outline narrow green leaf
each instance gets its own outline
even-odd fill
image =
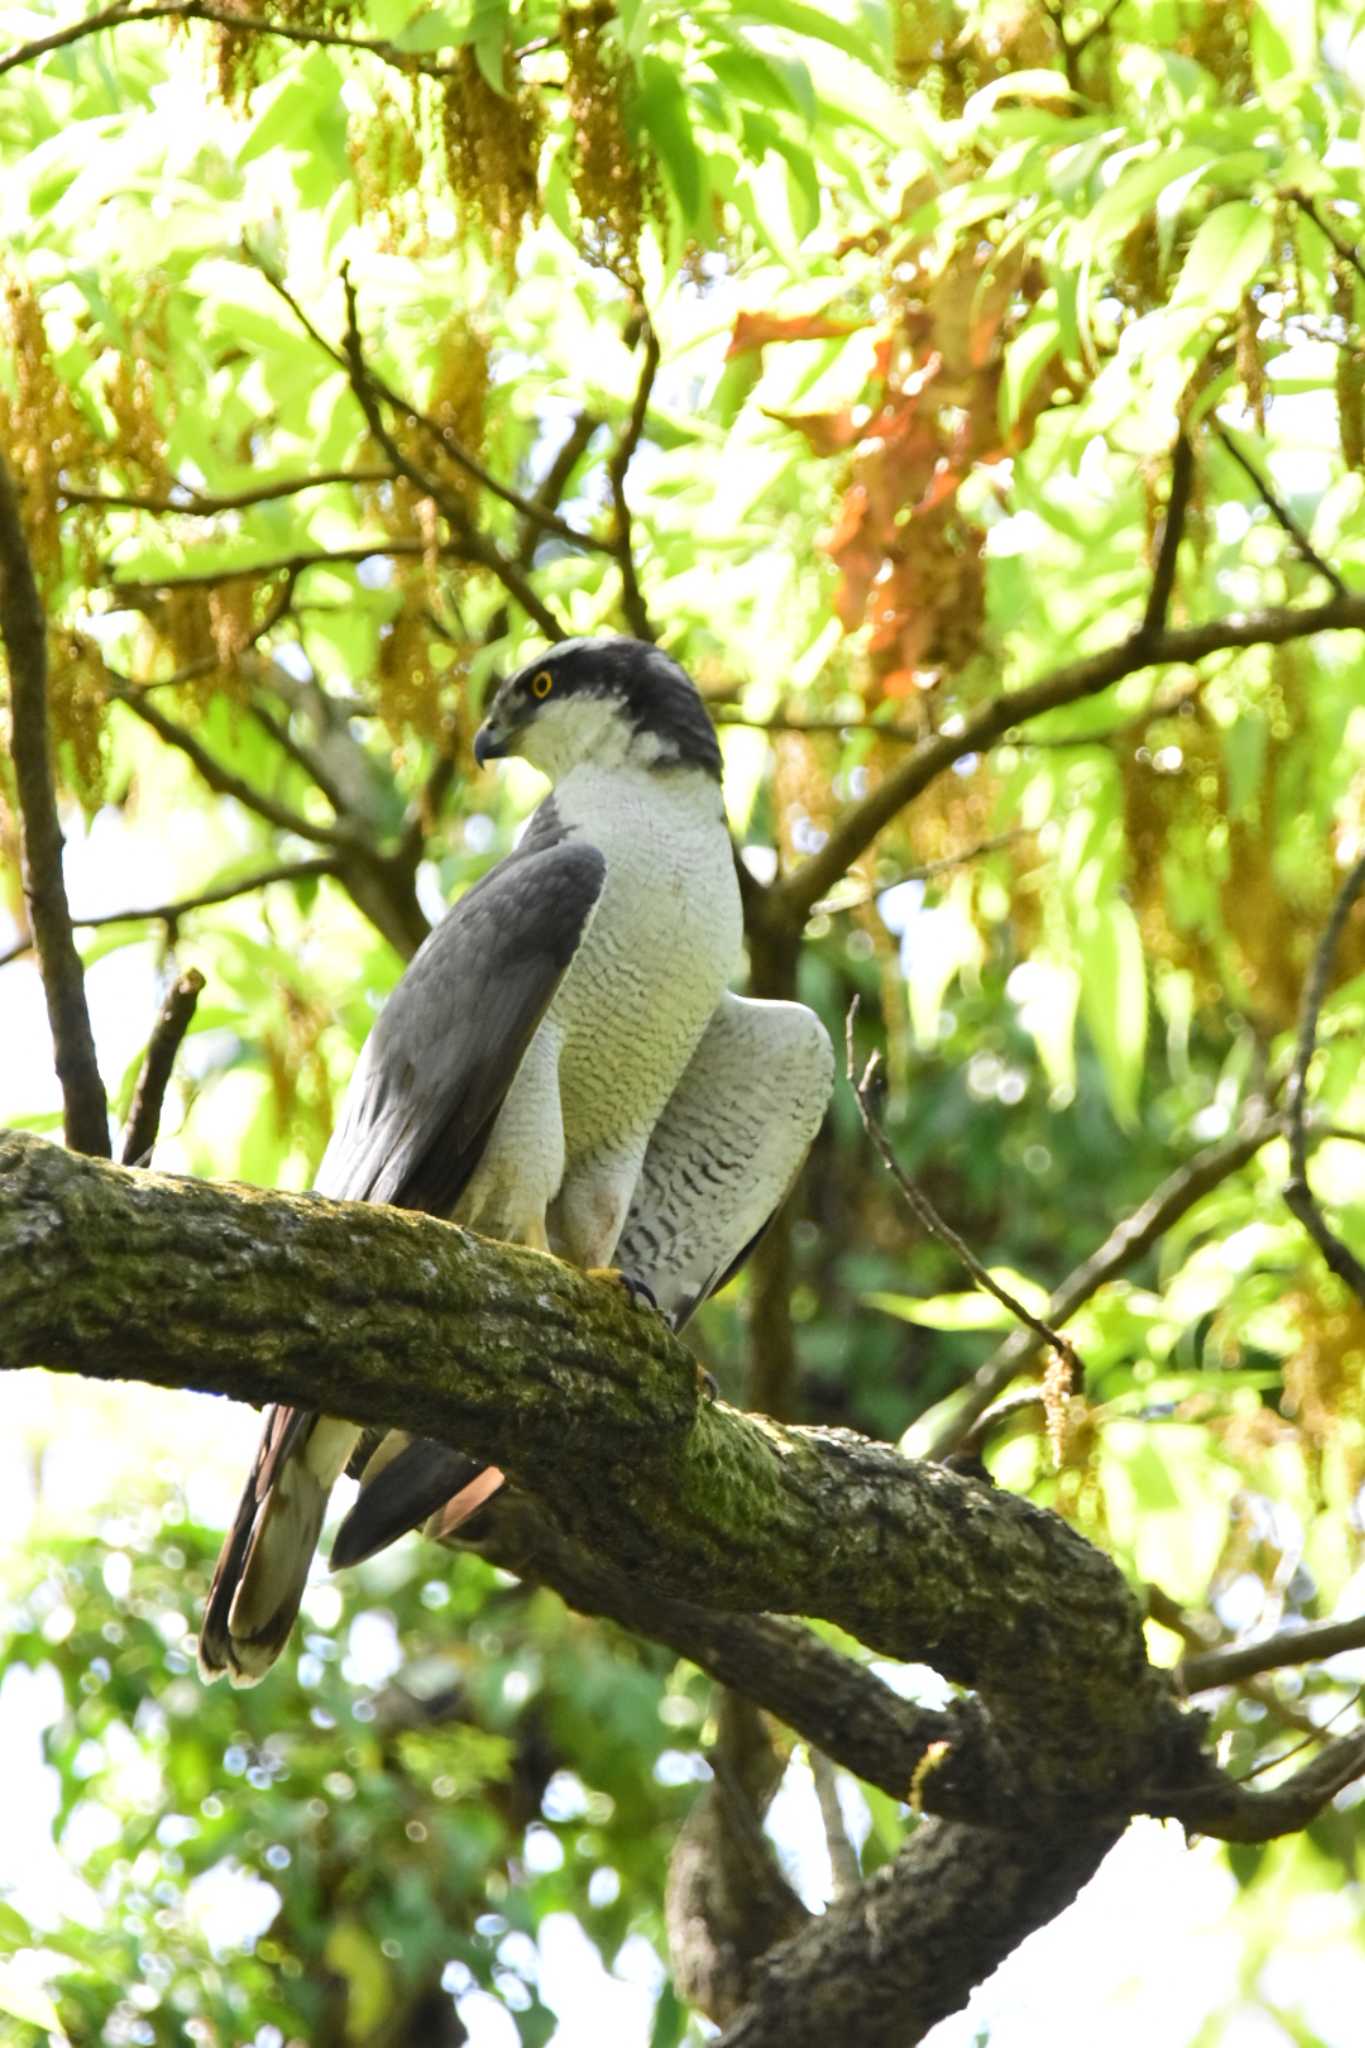
[[[820,8],[804,4],[802,0],[745,0],[740,7],[725,10],[732,22],[747,20],[779,27],[799,36],[828,43],[869,67],[880,67],[885,61],[885,50],[870,35]]]
[[[647,56],[642,67],[642,87],[636,102],[637,120],[656,151],[686,219],[694,222],[699,215],[705,183],[704,165],[692,133],[686,97],[674,67],[657,56]]]
[[[1171,304],[1176,305],[1201,305],[1212,311],[1227,312],[1234,310],[1270,255],[1273,241],[1273,225],[1269,211],[1245,199],[1220,205],[1203,220],[1187,253]]]
[[[1258,88],[1274,103],[1290,98],[1315,70],[1318,38],[1315,0],[1255,0],[1251,12],[1251,55]]]
[[[1099,1055],[1107,1092],[1116,1118],[1126,1126],[1135,1122],[1147,1036],[1147,991],[1144,955],[1136,917],[1126,901],[1116,896],[1094,905],[1083,917],[1080,932],[1081,1010]]]

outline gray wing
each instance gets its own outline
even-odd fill
[[[725,995],[655,1128],[617,1249],[616,1262],[625,1273],[648,1284],[661,1311],[680,1329],[697,1305],[725,1282],[742,1263],[790,1189],[824,1115],[834,1079],[834,1056],[828,1035],[814,1013],[799,1004],[764,1002]]]
[[[358,1059],[343,1114],[313,1183],[318,1192],[334,1197],[382,1202],[448,1216],[475,1169],[518,1067],[579,944],[603,887],[606,863],[596,847],[555,837],[553,818],[458,902],[424,942],[381,1014]]]

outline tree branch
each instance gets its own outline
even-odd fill
[[[204,976],[193,968],[177,980],[169,990],[147,1048],[123,1140],[121,1164],[131,1167],[147,1164],[157,1138],[164,1099],[177,1052],[191,1024],[204,983]]]
[[[1265,611],[1164,630],[1149,638],[1140,625],[1123,641],[996,698],[952,733],[940,733],[920,743],[907,760],[837,822],[824,845],[771,892],[784,915],[801,922],[900,810],[964,756],[984,751],[1011,730],[1044,713],[1098,693],[1128,675],[1153,666],[1195,663],[1220,650],[1282,644],[1328,631],[1365,629],[1365,595],[1351,594],[1316,606]]]
[[[1176,1678],[1184,1692],[1195,1693],[1238,1682],[1264,1671],[1321,1662],[1343,1652],[1365,1648],[1365,1614],[1346,1621],[1323,1622],[1285,1629],[1258,1641],[1188,1654],[1177,1668]]]
[[[1365,884],[1365,856],[1361,855],[1342,883],[1317,949],[1305,987],[1295,1058],[1287,1098],[1292,1176],[1283,1193],[1284,1202],[1316,1243],[1331,1271],[1335,1273],[1365,1306],[1365,1266],[1328,1226],[1308,1183],[1306,1117],[1308,1072],[1316,1045],[1319,1016],[1341,934],[1352,909]]]
[[[178,514],[196,517],[214,517],[226,512],[246,509],[335,484],[355,486],[395,481],[389,468],[360,467],[317,472],[301,476],[281,478],[237,492],[212,494],[177,484],[175,497],[151,493],[111,492],[65,484],[59,486],[59,498],[66,504],[132,509],[158,515]]]
[[[1032,1831],[1001,1833],[941,1821],[916,1828],[896,1857],[842,1904],[833,1905],[809,1931],[771,1951],[758,1965],[748,2004],[719,2037],[718,2048],[822,2048],[848,2038],[849,1986],[857,1986],[858,2048],[911,2048],[932,2026],[965,2003],[970,1991],[1030,1933],[1063,1911],[1098,1868],[1117,1838],[1117,1830],[1092,1827],[1060,1837]]]
[[[1169,1813],[1245,1841],[1301,1824],[1365,1765],[1365,1743],[1350,1738],[1268,1794],[1224,1782],[1201,1752],[1203,1717],[1184,1714],[1145,1654],[1138,1606],[1112,1565],[1060,1519],[1026,1501],[837,1431],[787,1429],[704,1400],[695,1363],[659,1318],[630,1307],[623,1290],[526,1249],[492,1244],[420,1214],[126,1172],[15,1133],[0,1137],[0,1368],[31,1364],[320,1406],[366,1424],[400,1424],[501,1464],[565,1528],[572,1546],[609,1559],[604,1585],[661,1595],[662,1635],[702,1609],[720,1660],[764,1643],[768,1673],[790,1645],[796,1664],[885,1724],[889,1710],[862,1678],[830,1678],[829,1662],[763,1608],[828,1618],[890,1655],[926,1660],[978,1698],[951,1716],[906,1720],[899,1738],[921,1744],[906,1790],[921,1811],[972,1745],[990,1744],[985,1811],[973,1822],[925,1821],[890,1868],[792,1940],[745,1964],[730,2044],[825,2048],[835,1965],[855,1964],[872,1989],[862,2043],[893,2048],[955,2005],[1023,1936],[1067,1903],[1136,1810]],[[1018,1787],[1028,1788],[1025,1822],[1010,1817]]]
[[[280,882],[291,882],[339,874],[340,860],[334,856],[319,856],[260,870],[187,897],[143,908],[134,908],[71,920],[77,929],[97,929],[120,923],[163,922],[172,933],[186,915],[204,908],[213,907]],[[33,940],[25,937],[0,954],[0,968],[29,951]]]
[[[651,322],[642,315],[642,336],[645,353],[629,420],[607,468],[615,515],[613,550],[621,576],[623,610],[631,632],[639,639],[652,642],[656,638],[639,583],[634,557],[632,516],[625,488],[628,471],[644,433],[650,397],[661,361],[660,345]]]
[[[417,74],[438,78],[449,76],[453,66],[432,56],[405,51],[386,39],[354,36],[322,25],[296,25],[266,16],[239,13],[230,6],[214,7],[209,0],[151,0],[151,4],[138,5],[121,2],[55,32],[16,48],[0,59],[0,75],[108,28],[167,20],[202,21],[227,29],[238,35],[269,36],[297,44],[337,47],[370,54],[410,77]]]
[[[371,433],[397,472],[436,506],[457,538],[458,550],[467,558],[489,568],[506,590],[552,642],[564,637],[562,625],[538,596],[518,562],[504,554],[494,541],[477,531],[460,496],[410,461],[386,428],[379,409],[378,395],[382,389],[389,400],[414,419],[419,417],[410,405],[387,392],[366,366],[359,330],[356,292],[348,271],[344,273],[347,313],[345,356],[352,389]],[[530,516],[530,505],[516,494],[515,500],[525,515]],[[461,466],[471,467],[471,458],[465,456]],[[435,422],[421,421],[437,432]],[[480,480],[486,480],[486,473],[479,469]]]
[[[1284,1118],[1278,1115],[1253,1116],[1236,1135],[1198,1153],[1165,1180],[1133,1214],[1117,1224],[1101,1244],[1048,1298],[1047,1321],[1061,1326],[1108,1281],[1133,1265],[1196,1203],[1243,1166],[1271,1140],[1285,1134]],[[1037,1340],[1028,1331],[1013,1331],[976,1372],[965,1395],[923,1453],[930,1458],[943,1458],[957,1450],[1001,1390],[1025,1368],[1038,1349]]]
[[[621,1291],[529,1250],[491,1245],[434,1220],[404,1212],[123,1172],[13,1132],[0,1139],[0,1366],[47,1366],[296,1403],[437,1437],[498,1463],[542,1498],[575,1538],[676,1599],[728,1613],[797,1612],[830,1619],[887,1655],[923,1661],[978,1692],[1002,1745],[1016,1744],[1040,1811],[1115,1800],[1152,1773],[1154,1735],[1163,1750],[1197,1747],[1162,1675],[1147,1665],[1137,1604],[1111,1563],[1056,1517],[1020,1499],[841,1432],[786,1428],[703,1399],[695,1361],[656,1317],[631,1309]],[[1079,1720],[1105,1730],[1092,1756],[1070,1739]]]
[[[353,854],[358,850],[355,835],[340,824],[321,824],[264,793],[218,761],[189,730],[168,717],[142,693],[113,684],[109,694],[154,731],[166,743],[184,754],[213,793],[235,800],[283,832],[334,848],[339,853]]]
[[[1227,427],[1215,417],[1214,430],[1219,441],[1250,482],[1254,491],[1306,564],[1324,578],[1338,596],[1348,595],[1348,587],[1340,574],[1318,554],[1307,534],[1256,468]]]
[[[1166,628],[1176,577],[1179,550],[1189,506],[1194,476],[1193,449],[1183,427],[1174,442],[1167,503],[1161,531],[1152,583],[1138,637],[1147,642],[1157,639]]]
[[[63,838],[56,804],[48,723],[48,661],[46,620],[24,531],[17,490],[6,463],[0,457],[0,626],[10,675],[11,737],[19,815],[22,884],[40,967],[63,1102],[65,1139],[72,1149],[108,1157],[110,1146],[107,1100],[99,1070],[85,994],[83,968],[74,941],[62,869]]]

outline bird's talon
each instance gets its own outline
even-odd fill
[[[656,1296],[647,1283],[633,1275],[615,1268],[603,1267],[589,1269],[589,1277],[617,1285],[624,1290],[632,1306],[636,1308],[646,1308],[657,1314],[661,1314]]]
[[[720,1398],[719,1384],[714,1374],[698,1360],[696,1368],[699,1390],[708,1401],[715,1402]]]

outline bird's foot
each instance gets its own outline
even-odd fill
[[[716,1376],[699,1360],[695,1362],[699,1390],[706,1400],[714,1402],[720,1398],[720,1390]]]
[[[647,1283],[635,1276],[619,1269],[608,1267],[588,1268],[588,1277],[612,1284],[623,1288],[633,1308],[646,1308],[656,1314],[661,1314],[656,1296]]]

